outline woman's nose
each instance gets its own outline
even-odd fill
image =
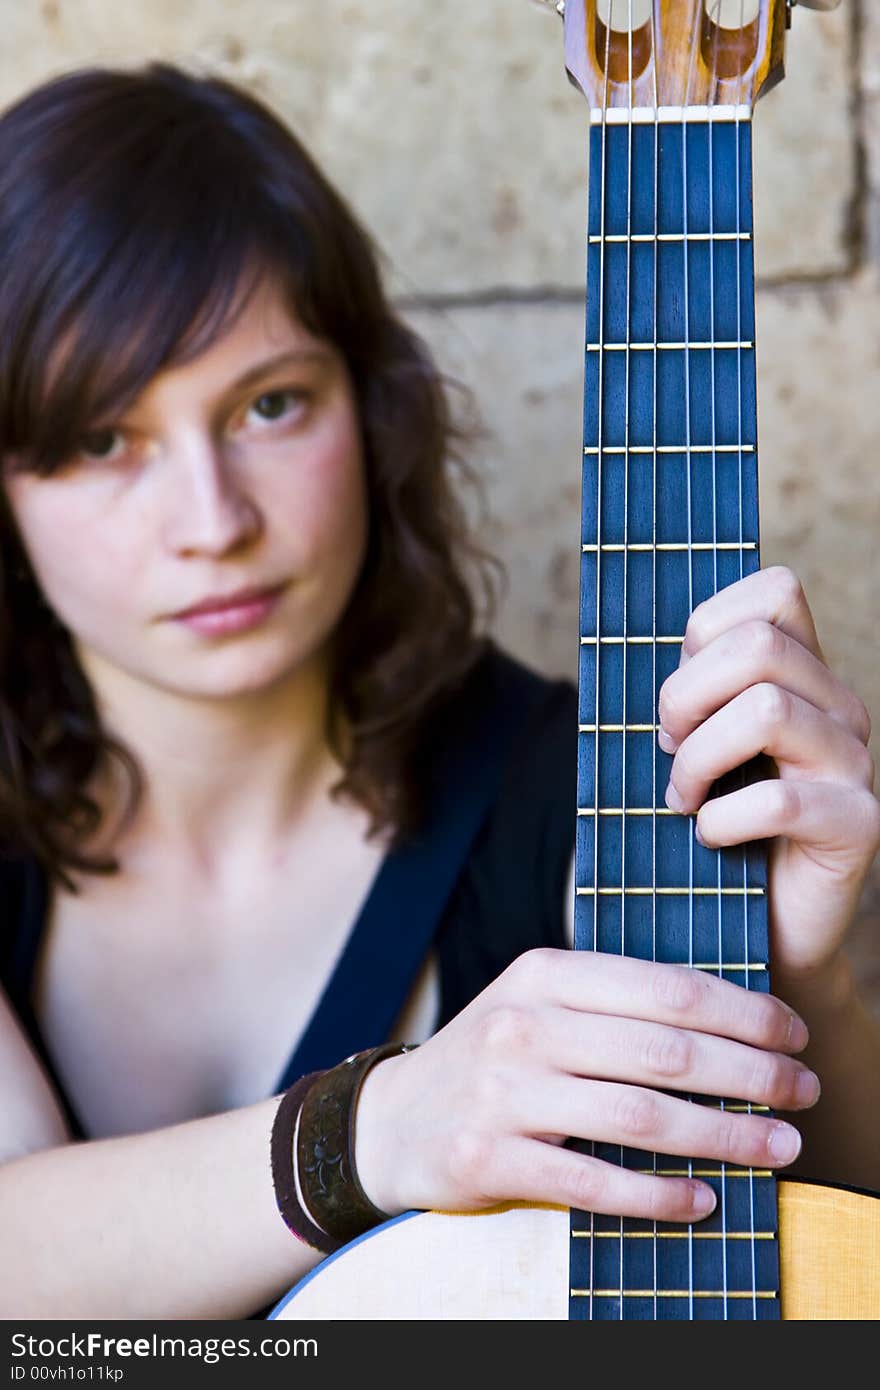
[[[234,460],[227,457],[221,447],[209,441],[203,441],[178,454],[170,463],[166,531],[168,543],[178,553],[224,554],[254,540],[262,532],[263,520],[259,506]]]

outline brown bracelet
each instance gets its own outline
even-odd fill
[[[358,1179],[354,1158],[355,1146],[355,1119],[358,1096],[368,1072],[380,1061],[413,1050],[415,1044],[387,1044],[356,1053],[312,1082],[302,1103],[296,1144],[298,1173],[303,1200],[316,1223],[338,1247],[390,1218],[369,1200]]]
[[[295,1156],[295,1144],[298,1123],[304,1099],[311,1085],[322,1076],[322,1072],[313,1072],[302,1077],[283,1094],[275,1114],[271,1136],[271,1164],[274,1192],[279,1211],[288,1229],[304,1243],[326,1254],[332,1253],[340,1244],[314,1223],[303,1204]]]

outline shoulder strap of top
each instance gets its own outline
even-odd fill
[[[42,868],[36,858],[23,855],[0,860],[0,979],[14,1004],[17,1008],[28,999],[45,921],[46,885]]]
[[[506,755],[516,731],[546,687],[545,679],[491,647],[475,690],[471,692],[442,750],[442,778],[436,781],[429,820],[419,836],[387,856],[341,958],[290,1061],[278,1089],[288,1087],[300,1074],[334,1065],[352,1052],[385,1042],[408,997],[465,860],[498,789]]]

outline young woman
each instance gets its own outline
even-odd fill
[[[661,747],[674,754],[668,804],[692,816],[709,846],[771,836],[772,997],[678,968],[569,950],[577,703],[572,685],[531,674],[483,638],[472,587],[488,574],[448,477],[457,442],[441,381],[420,341],[388,309],[368,239],[295,139],[258,101],[229,85],[156,63],[139,72],[83,69],[36,88],[0,116],[0,447],[2,459],[2,934],[0,938],[0,1309],[5,1317],[239,1318],[270,1307],[322,1254],[285,1225],[269,1151],[282,1103],[303,1073],[333,1076],[351,1050],[399,1040],[422,1045],[373,1063],[356,1098],[359,1194],[381,1212],[486,1206],[517,1198],[688,1223],[704,1217],[715,1199],[702,1181],[631,1174],[564,1147],[569,1135],[779,1169],[801,1156],[801,1170],[833,1181],[880,1186],[880,1039],[846,962],[844,939],[880,838],[865,708],[824,663],[806,598],[788,570],[768,569],[723,591],[692,614],[679,667],[660,692]],[[713,779],[763,750],[779,775],[724,799],[706,800]],[[672,1093],[734,1095],[790,1117],[707,1110]],[[482,762],[495,767],[469,829],[461,820]],[[462,861],[440,889],[435,870],[457,835]],[[413,955],[402,993],[397,949]]]

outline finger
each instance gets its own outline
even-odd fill
[[[689,967],[589,951],[570,951],[539,948],[522,954],[501,976],[500,1002],[480,1018],[481,1045],[506,1060],[515,1048],[531,1052],[542,1045],[542,1030],[546,1011],[533,1007],[538,998],[578,1013],[616,1016],[669,1024],[780,1052],[798,1052],[805,1047],[809,1036],[803,1020],[781,999]]]
[[[666,752],[672,752],[705,719],[752,685],[766,682],[790,691],[846,727],[864,744],[870,736],[870,718],[862,701],[842,683],[807,648],[770,623],[754,619],[720,635],[702,649],[685,666],[673,671],[661,687],[658,704],[660,725],[670,739],[659,741]]]
[[[723,1097],[732,1097],[777,1109],[798,1110],[815,1104],[820,1086],[815,1075],[796,1058],[709,1034],[637,1020],[549,1009],[539,1022],[548,1060],[563,1075]]]
[[[572,1134],[589,1140],[626,1146],[644,1151],[707,1159],[753,1167],[780,1167],[793,1162],[802,1148],[798,1130],[784,1121],[691,1102],[639,1087],[560,1077],[551,1080],[542,1088],[537,1127],[543,1132]]]
[[[701,724],[679,745],[670,772],[670,785],[666,798],[669,808],[687,814],[701,806],[714,780],[761,753],[771,756],[781,768],[792,766],[803,780],[839,781],[871,789],[874,777],[873,759],[864,744],[846,727],[820,712],[815,706],[779,686],[762,681],[741,693]]]
[[[818,852],[838,856],[845,854],[856,862],[870,861],[880,848],[880,803],[874,795],[863,789],[823,783],[774,780],[755,783],[724,796],[707,801],[698,812],[696,826],[699,840],[711,848],[747,843],[753,840],[782,836]]]
[[[820,660],[824,661],[813,618],[799,579],[789,568],[771,565],[726,587],[696,607],[689,618],[682,647],[682,660],[688,660],[727,630],[752,620],[760,620],[774,625],[804,647]]]
[[[635,1217],[659,1221],[688,1222],[702,1219],[714,1209],[716,1198],[708,1184],[688,1178],[658,1177],[632,1171],[594,1157],[531,1139],[516,1138],[497,1145],[488,1157],[483,1154],[479,1176],[488,1201],[526,1200],[562,1206],[603,1215]]]

